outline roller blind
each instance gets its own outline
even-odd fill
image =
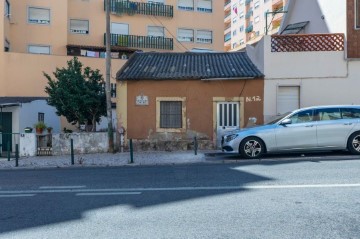
[[[178,8],[184,10],[193,10],[194,8],[194,1],[192,0],[178,0]]]
[[[178,40],[180,41],[193,42],[194,40],[194,31],[191,29],[178,29]]]
[[[28,12],[28,19],[29,23],[44,24],[49,24],[50,22],[50,9],[40,8],[29,7]]]
[[[83,34],[88,34],[89,32],[89,21],[87,20],[77,20],[74,19],[70,20],[70,32],[74,33]]]
[[[40,54],[50,54],[50,46],[43,46],[29,45],[28,47],[28,51],[29,53]]]
[[[149,26],[148,29],[148,36],[160,37],[164,37],[164,27],[154,26]]]
[[[202,43],[212,43],[212,31],[200,30],[198,30],[197,33],[197,42]]]
[[[111,33],[113,34],[117,34],[128,35],[129,33],[129,28],[128,24],[118,23],[111,23]]]
[[[212,12],[212,0],[198,0],[197,5],[197,9],[198,11],[207,12]]]

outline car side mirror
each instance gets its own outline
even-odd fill
[[[279,124],[285,126],[289,124],[292,124],[292,120],[290,119],[286,119],[284,120]]]

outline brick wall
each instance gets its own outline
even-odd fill
[[[355,29],[355,9],[356,5],[355,4],[355,0],[347,0],[347,51],[347,57],[350,58],[360,58],[360,29]]]

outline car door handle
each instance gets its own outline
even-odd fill
[[[352,125],[352,123],[344,123],[344,125]]]

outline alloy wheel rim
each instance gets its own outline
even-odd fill
[[[352,145],[355,150],[359,152],[360,152],[360,135],[358,135],[355,137],[354,138],[352,142]]]
[[[258,141],[254,140],[250,140],[245,143],[244,150],[247,156],[251,157],[255,157],[259,155],[262,149],[260,143]]]

